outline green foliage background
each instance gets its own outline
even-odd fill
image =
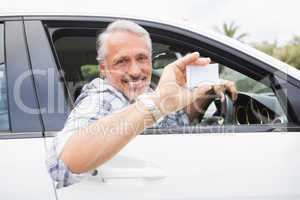
[[[273,42],[266,42],[256,43],[250,44],[257,49],[278,59],[300,70],[300,36],[294,36],[290,41],[283,45],[278,45],[277,41]],[[248,33],[239,33],[241,27],[234,22],[228,23],[224,22],[221,27],[222,28],[216,27],[214,27],[215,30],[222,33],[227,36],[241,41],[243,42],[243,39],[248,36]]]
[[[270,43],[271,42],[256,43],[252,45],[259,50],[272,56],[298,69],[300,69],[300,36],[294,36],[287,44],[280,46],[276,42]]]

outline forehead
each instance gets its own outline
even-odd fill
[[[123,53],[128,52],[141,51],[145,53],[150,53],[147,41],[144,37],[141,37],[134,33],[128,32],[114,32],[116,33],[112,33],[108,36],[106,46],[107,44],[107,50],[108,50],[107,54],[117,54],[123,52]]]

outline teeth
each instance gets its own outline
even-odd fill
[[[134,87],[140,87],[142,85],[143,81],[141,80],[137,80],[139,81],[133,81],[129,82],[130,87],[136,88]]]

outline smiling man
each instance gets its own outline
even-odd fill
[[[151,64],[151,42],[146,35],[144,36],[137,37],[138,34],[127,31],[120,32],[115,32],[111,31],[111,33],[105,32],[100,36],[99,41],[105,41],[98,51],[98,56],[99,66],[100,70],[105,77],[106,81],[112,86],[123,93],[129,100],[133,100],[139,95],[143,93],[145,89],[150,85],[152,69]],[[109,53],[105,54],[105,48]]]
[[[158,127],[181,126],[188,125],[213,99],[207,98],[206,94],[213,93],[223,98],[223,93],[226,89],[231,95],[231,99],[235,99],[237,94],[234,84],[228,81],[214,86],[203,85],[196,88],[192,91],[186,88],[185,71],[187,65],[192,64],[201,67],[209,64],[210,58],[200,58],[197,52],[189,54],[165,67],[155,92],[149,87],[151,79],[152,67],[151,57],[152,47],[149,33],[142,27],[130,21],[118,20],[108,26],[105,31],[98,36],[97,43],[97,59],[99,63],[99,69],[106,79],[95,78],[91,83],[84,86],[80,95],[75,102],[75,106],[68,118],[62,131],[56,136],[49,152],[47,163],[50,174],[57,183],[58,188],[69,185],[93,174],[95,168],[107,161],[123,148],[129,141],[148,127],[154,126]]]

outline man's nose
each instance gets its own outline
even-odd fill
[[[141,72],[140,66],[137,64],[139,63],[133,62],[131,66],[130,66],[128,70],[128,74],[135,77],[135,76],[139,76]]]

